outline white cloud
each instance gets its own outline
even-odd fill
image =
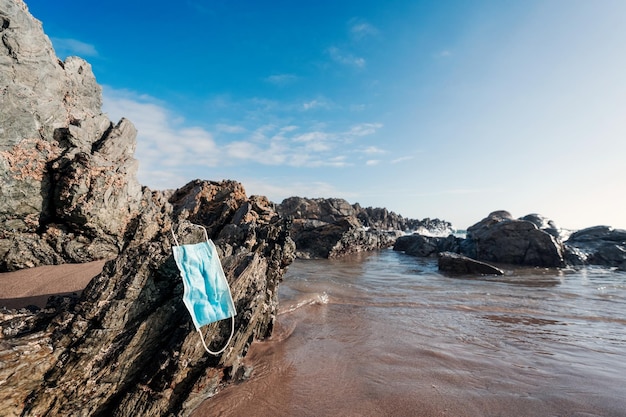
[[[368,160],[367,162],[366,160],[366,165],[369,166],[374,166],[379,164],[380,162],[380,160]]]
[[[141,183],[158,188],[173,188],[181,186],[181,183],[172,183],[184,177],[183,171],[194,166],[215,167],[220,161],[220,152],[210,132],[200,127],[186,126],[183,119],[169,111],[155,99],[144,95],[138,95],[128,91],[111,89],[105,86],[103,90],[103,109],[113,121],[124,117],[130,120],[138,130],[136,157],[140,163],[140,170],[138,176]]]
[[[366,60],[364,58],[345,53],[338,48],[333,46],[327,49],[327,52],[332,60],[336,62],[344,65],[351,66],[359,68],[364,68],[366,64]]]
[[[140,162],[139,181],[153,188],[176,188],[193,178],[203,177],[207,169],[225,168],[250,163],[273,166],[310,167],[345,167],[355,165],[350,156],[358,153],[375,154],[384,152],[375,146],[364,147],[362,151],[354,150],[351,143],[365,136],[375,134],[383,125],[379,123],[360,123],[341,129],[331,129],[326,124],[314,123],[307,128],[291,124],[267,123],[254,128],[238,124],[215,124],[214,129],[219,135],[220,143],[216,141],[212,132],[205,127],[189,125],[181,116],[168,109],[164,103],[152,97],[123,90],[118,90],[105,86],[103,90],[103,109],[114,121],[126,116],[135,125],[138,131],[136,157]]]
[[[349,135],[358,137],[363,136],[371,135],[375,133],[379,129],[383,126],[381,123],[360,123],[362,124],[355,125],[350,128]]]
[[[324,108],[326,109],[330,107],[330,106],[327,101],[315,99],[307,102],[304,102],[302,106],[303,110],[307,111],[308,110],[312,110],[318,108]]]
[[[448,50],[443,50],[436,54],[437,57],[442,58],[447,58],[452,56],[452,53]]]
[[[51,38],[56,54],[63,57],[74,55],[82,57],[96,57],[99,55],[94,45],[70,38],[55,38]]]

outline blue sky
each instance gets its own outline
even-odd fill
[[[604,224],[626,229],[626,2],[620,0],[470,1],[198,1],[125,1],[27,0],[31,13],[41,21],[60,58],[75,54],[89,61],[103,90],[104,110],[114,122],[125,116],[139,128],[136,156],[140,163],[139,180],[154,189],[177,188],[194,178],[241,181],[249,194],[262,194],[277,202],[291,195],[311,197],[341,197],[364,206],[386,207],[410,218],[438,217],[452,222],[457,228],[466,228],[495,210],[507,209],[516,217],[537,212],[570,229]]]

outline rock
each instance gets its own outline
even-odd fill
[[[137,161],[133,158],[136,142],[136,130],[128,120],[123,119],[114,126],[101,111],[101,90],[88,63],[78,57],[69,57],[63,63],[56,58],[51,43],[43,32],[41,24],[29,14],[26,6],[21,0],[0,0],[0,19],[2,23],[0,51],[0,85],[4,86],[0,99],[0,236],[0,252],[4,254],[0,272],[52,263],[83,262],[117,256],[123,244],[126,225],[138,212],[143,190],[136,179]]]
[[[519,219],[520,220],[528,221],[534,224],[538,229],[542,230],[560,240],[563,241],[569,236],[569,232],[558,227],[554,221],[543,216],[539,214],[533,213],[535,214],[529,214]]]
[[[595,226],[578,231],[572,234],[565,243],[566,255],[569,264],[580,265],[591,264],[610,267],[620,267],[626,260],[626,230],[620,229],[614,229],[608,226]]]
[[[410,255],[421,257],[429,257],[436,256],[441,252],[458,252],[461,239],[450,235],[446,237],[435,237],[417,234],[398,237],[393,247],[394,251],[402,251]]]
[[[411,228],[421,228],[430,230],[434,233],[438,233],[443,230],[452,229],[450,223],[438,220],[423,219],[424,221],[406,219],[399,215],[384,208],[361,207],[358,203],[351,205],[344,199],[311,199],[299,197],[290,197],[277,206],[279,213],[291,220],[291,235],[296,243],[298,258],[330,258],[342,256],[351,253],[380,249],[392,246],[398,237],[403,234],[399,231]]]
[[[195,181],[179,190],[167,201],[161,193],[144,191],[140,212],[127,227],[128,240],[118,257],[106,263],[102,273],[92,280],[76,304],[68,303],[58,311],[49,309],[21,315],[0,315],[0,355],[3,359],[0,375],[4,387],[0,394],[0,403],[7,416],[20,415],[186,415],[202,401],[245,373],[242,361],[252,340],[265,338],[271,333],[277,309],[277,287],[287,265],[293,260],[295,247],[288,235],[286,222],[279,217],[268,200],[259,196],[247,199],[240,184],[230,181],[219,182]],[[209,356],[203,348],[182,300],[182,282],[172,256],[171,228],[175,227],[181,241],[189,243],[203,239],[203,235],[184,228],[188,222],[204,224],[216,244],[236,304],[235,334],[228,349],[218,357]],[[205,339],[216,346],[224,343],[231,329],[227,320],[207,326]]]
[[[44,309],[1,310],[0,315],[0,406],[3,416],[37,415],[110,416],[149,415],[188,415],[195,406],[227,384],[250,373],[242,362],[252,341],[269,336],[276,316],[278,283],[295,255],[295,245],[288,235],[289,225],[265,197],[247,197],[242,185],[233,181],[214,182],[197,180],[171,192],[153,192],[136,182],[137,163],[133,157],[136,131],[125,118],[115,125],[100,111],[100,91],[88,63],[76,57],[60,63],[42,29],[21,0],[0,0],[0,194],[0,269],[4,271],[41,265],[109,259],[102,272],[90,282],[79,297],[53,297]],[[181,241],[191,243],[204,238],[188,229],[189,222],[203,224],[216,244],[237,310],[234,337],[225,353],[212,357],[205,352],[182,300],[183,286],[171,252],[173,227]],[[204,338],[212,345],[223,344],[230,331],[230,320],[207,325]]]
[[[448,252],[443,252],[439,254],[438,261],[438,267],[440,271],[455,274],[469,274],[492,275],[504,275],[504,271],[492,265],[472,259],[456,253]]]
[[[553,236],[538,228],[534,223],[524,220],[515,220],[507,211],[498,211],[492,213],[486,218],[467,229],[467,237],[461,246],[461,252],[465,255],[478,260],[493,262],[532,266],[551,267],[564,267],[564,251],[562,243]]]

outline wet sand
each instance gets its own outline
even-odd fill
[[[626,302],[626,275],[538,273],[530,271],[523,276],[510,276],[510,282],[453,279],[437,274],[435,264],[383,252],[355,260],[295,262],[280,288],[281,307],[274,334],[270,340],[253,344],[244,363],[255,368],[249,380],[227,388],[205,402],[193,413],[193,417],[231,416],[272,417],[308,416],[419,417],[449,416],[454,417],[626,417],[626,366],[623,361],[626,344],[623,313]]]
[[[79,293],[84,289],[91,279],[100,273],[106,261],[95,261],[90,263],[78,264],[69,264],[38,267],[0,274],[0,307],[13,308],[20,308],[32,305],[44,307],[49,296]]]

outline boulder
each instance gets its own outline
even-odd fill
[[[472,275],[476,274],[483,275],[504,275],[504,271],[494,266],[484,262],[477,261],[459,254],[450,252],[441,252],[438,257],[438,269],[443,272],[454,274],[468,274]]]
[[[568,263],[575,265],[593,264],[602,266],[623,268],[623,266],[626,261],[626,230],[620,229],[614,229],[608,226],[594,226],[573,233],[565,243],[566,255]]]
[[[458,252],[461,239],[451,235],[445,237],[437,237],[418,234],[413,234],[399,237],[398,236],[392,250],[398,251],[402,251],[410,255],[421,257],[431,257],[436,256],[441,252]]]
[[[565,241],[569,234],[569,232],[558,227],[554,221],[543,216],[539,214],[534,213],[521,217],[519,220],[529,221],[537,226],[537,228],[546,232],[553,236],[561,241]]]
[[[565,265],[563,245],[559,240],[550,234],[538,228],[534,223],[524,220],[515,220],[507,211],[497,211],[467,229],[467,237],[461,246],[461,252],[465,255],[475,259],[483,261],[521,265],[547,267],[561,267]]]

